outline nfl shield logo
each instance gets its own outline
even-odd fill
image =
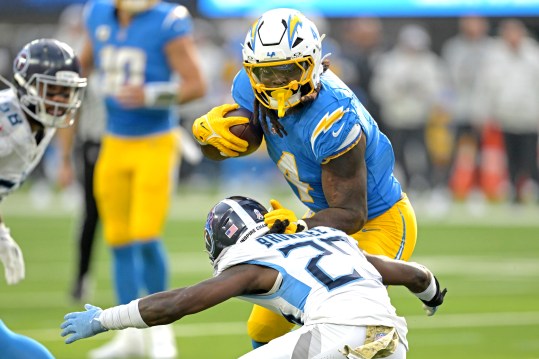
[[[230,238],[236,233],[238,229],[236,225],[235,224],[231,224],[233,225],[225,232],[225,235],[229,238]]]

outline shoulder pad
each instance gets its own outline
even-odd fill
[[[312,151],[319,162],[323,163],[329,158],[333,158],[344,152],[350,147],[356,143],[362,131],[358,120],[355,115],[355,112],[350,109],[341,106],[330,112],[326,112],[319,120],[311,135],[310,142]]]
[[[0,136],[10,136],[14,131],[17,127],[25,122],[24,114],[18,105],[16,96],[13,91],[0,91]]]
[[[163,22],[163,28],[171,30],[176,33],[185,33],[192,32],[192,19],[190,14],[188,10],[185,6],[179,5],[171,8],[168,12]]]

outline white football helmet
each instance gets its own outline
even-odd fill
[[[254,22],[246,36],[243,46],[243,63],[252,85],[256,98],[267,108],[277,110],[279,117],[283,117],[286,110],[300,103],[301,97],[310,94],[316,90],[320,82],[320,77],[323,71],[321,37],[314,23],[297,10],[285,8],[280,8],[265,12],[258,20]]]
[[[154,5],[160,0],[115,0],[116,8],[123,11],[134,14],[139,13],[145,11]]]

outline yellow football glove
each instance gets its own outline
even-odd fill
[[[265,224],[271,229],[276,224],[282,225],[286,225],[284,232],[286,234],[290,234],[299,232],[303,230],[308,229],[304,221],[298,219],[293,211],[283,207],[277,200],[271,198],[270,202],[272,210],[265,214],[264,219]]]
[[[239,104],[225,104],[213,108],[205,115],[196,119],[193,124],[192,131],[195,138],[201,145],[211,145],[217,148],[223,156],[233,157],[237,157],[239,152],[245,152],[248,146],[248,142],[232,134],[228,129],[232,126],[249,122],[248,118],[234,116],[223,118],[226,113],[238,108]]]

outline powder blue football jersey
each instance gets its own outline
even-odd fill
[[[101,88],[105,95],[107,112],[107,132],[120,136],[142,136],[167,131],[176,123],[169,109],[152,109],[148,108],[124,109],[113,97],[121,86],[126,84],[139,85],[152,82],[167,82],[172,80],[173,72],[169,66],[165,52],[166,43],[192,33],[192,18],[185,7],[165,2],[160,2],[149,10],[135,15],[128,27],[121,27],[117,18],[113,0],[96,0],[88,4],[85,14],[87,30],[92,42],[95,68],[99,70]]]
[[[394,161],[393,149],[389,140],[379,129],[376,123],[351,90],[331,71],[326,71],[321,77],[321,90],[316,100],[299,111],[280,118],[280,122],[288,134],[282,138],[270,130],[264,133],[269,155],[278,167],[297,196],[309,209],[316,212],[329,207],[323,192],[321,165],[341,155],[357,144],[361,136],[366,136],[367,197],[368,219],[375,218],[389,209],[401,198],[401,185],[393,175]],[[235,77],[232,88],[232,94],[235,101],[242,107],[253,111],[255,97],[246,72],[242,69]]]

